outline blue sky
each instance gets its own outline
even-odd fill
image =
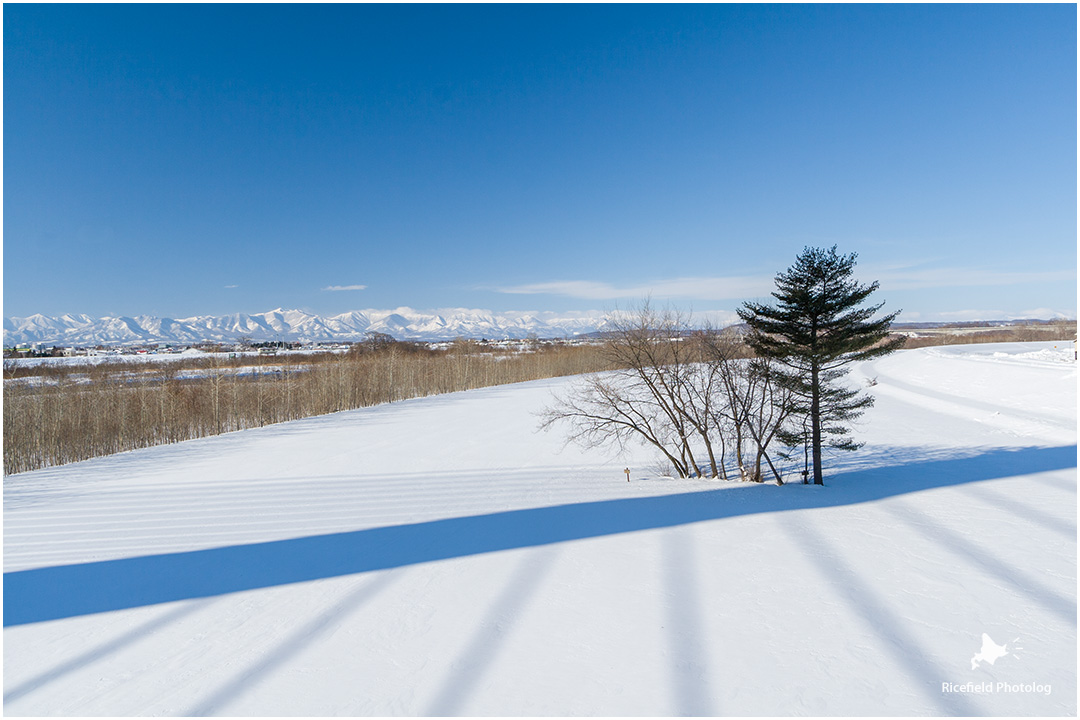
[[[9,5],[4,6],[4,315],[82,313],[181,317],[295,307],[326,315],[360,308],[475,308],[554,311],[606,309],[649,295],[695,311],[732,309],[745,299],[767,297],[772,279],[808,244],[859,253],[859,278],[882,282],[879,297],[909,320],[967,319],[1058,312],[1076,317],[1076,5],[740,6]]]

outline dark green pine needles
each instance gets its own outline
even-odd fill
[[[860,307],[878,287],[877,281],[863,286],[852,277],[857,254],[839,255],[834,245],[831,249],[806,248],[790,268],[776,277],[776,306],[747,302],[737,312],[750,329],[747,342],[759,355],[776,359],[784,366],[781,377],[797,398],[793,414],[803,417],[812,451],[814,484],[823,484],[821,462],[822,445],[844,450],[853,450],[860,446],[849,437],[849,423],[873,404],[873,398],[840,383],[850,363],[883,356],[903,345],[904,337],[890,335],[890,327],[899,310],[876,320],[871,319],[885,303]],[[806,434],[788,430],[781,440],[793,446],[804,442]]]

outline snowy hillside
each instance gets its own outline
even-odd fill
[[[39,314],[23,318],[4,318],[4,347],[35,343],[82,346],[157,343],[235,342],[238,338],[247,337],[255,341],[294,341],[319,342],[360,340],[370,331],[387,333],[400,340],[446,340],[458,337],[502,339],[527,337],[531,334],[546,338],[580,335],[603,329],[607,316],[602,312],[558,313],[492,312],[486,310],[454,309],[436,312],[421,312],[406,307],[393,310],[364,310],[323,317],[302,311],[278,309],[258,314],[237,314],[174,319],[149,316],[93,318],[89,316],[68,314],[58,317],[47,317]]]
[[[536,433],[537,413],[570,379],[549,380],[408,401],[149,449],[4,478],[4,712],[14,715],[1076,715],[1076,369],[1071,349],[1039,344],[957,346],[906,351],[858,368],[854,375],[878,400],[857,431],[865,449],[833,460],[824,487],[759,485],[656,478],[652,453],[636,449],[623,456],[563,446],[558,432]]]

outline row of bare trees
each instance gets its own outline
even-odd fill
[[[526,353],[494,353],[474,342],[462,340],[443,352],[379,337],[344,354],[301,357],[287,355],[238,361],[223,355],[201,360],[196,368],[177,365],[118,365],[108,370],[71,369],[25,378],[5,379],[3,410],[4,473],[10,474],[124,451],[404,399],[515,382],[597,371],[604,361],[597,347],[549,347]]]
[[[793,413],[797,407],[796,400],[778,379],[774,360],[753,356],[736,330],[692,329],[689,318],[675,310],[656,311],[646,302],[638,311],[616,315],[602,351],[609,367],[619,368],[586,376],[557,398],[544,414],[542,428],[568,423],[571,439],[588,447],[640,443],[655,448],[678,477],[708,477],[763,482],[766,470],[782,483],[774,458],[777,446],[795,436]]]
[[[1055,320],[1044,323],[1004,327],[981,330],[945,328],[933,333],[925,333],[915,337],[907,337],[903,345],[903,349],[962,344],[1017,342],[1062,341],[1075,341],[1077,334],[1077,323],[1073,320]]]

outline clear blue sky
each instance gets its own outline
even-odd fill
[[[183,316],[298,308],[324,314],[364,308],[608,309],[648,294],[694,310],[733,309],[743,299],[767,296],[773,278],[808,244],[859,253],[859,277],[882,282],[879,297],[906,319],[970,318],[1046,310],[1075,315],[1077,247],[1076,5],[740,6],[9,5],[4,6],[4,316],[66,313]]]

